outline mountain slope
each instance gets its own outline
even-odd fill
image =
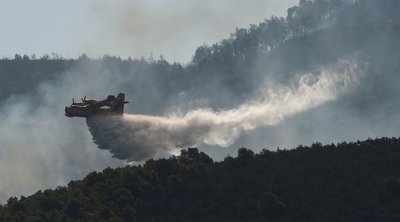
[[[68,187],[60,187],[55,190],[40,191],[29,197],[21,197],[21,201],[11,197],[5,206],[0,209],[0,218],[4,221],[63,221],[68,220],[95,221],[263,221],[270,219],[274,221],[398,221],[400,217],[400,139],[394,138],[384,138],[346,144],[328,145],[314,144],[310,147],[300,146],[295,149],[272,152],[265,150],[259,154],[254,154],[251,150],[239,149],[237,158],[227,157],[223,162],[214,162],[208,156],[194,148],[182,151],[181,156],[168,159],[149,160],[142,166],[131,166],[115,169],[106,169],[101,173],[91,173],[83,180],[70,182]]]

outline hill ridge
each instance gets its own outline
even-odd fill
[[[107,168],[102,173],[94,172],[89,174],[82,180],[70,182],[67,187],[59,187],[54,190],[40,191],[30,197],[10,198],[5,206],[0,208],[0,220],[5,221],[161,221],[261,221],[269,220],[282,221],[398,221],[400,214],[397,210],[400,206],[400,138],[381,138],[355,142],[324,145],[316,142],[310,146],[299,146],[295,149],[271,151],[265,150],[257,154],[247,148],[239,148],[237,157],[226,157],[224,161],[214,162],[210,157],[194,148],[183,150],[180,156],[156,160],[151,159],[142,165],[113,169]]]

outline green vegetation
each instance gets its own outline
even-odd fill
[[[0,59],[0,101],[16,94],[32,94],[33,89],[41,83],[72,73],[81,73],[82,79],[89,72],[110,72],[117,78],[123,78],[125,84],[117,88],[129,95],[135,95],[135,102],[143,106],[133,108],[135,113],[162,114],[170,107],[189,103],[196,99],[206,99],[209,107],[218,108],[229,108],[253,98],[265,84],[264,80],[270,80],[277,83],[288,81],[295,75],[310,72],[324,65],[336,63],[339,59],[359,53],[362,57],[363,63],[368,64],[368,75],[373,85],[367,84],[366,89],[379,88],[377,79],[391,78],[394,83],[399,81],[393,70],[398,70],[400,40],[398,26],[400,19],[398,11],[400,4],[398,0],[364,0],[360,1],[326,0],[301,0],[298,5],[288,9],[287,18],[272,17],[250,27],[237,29],[229,38],[209,46],[205,45],[198,47],[191,62],[187,64],[169,63],[162,58],[123,59],[107,55],[98,59],[89,59],[84,53],[79,59],[65,59],[56,55],[41,57],[15,55],[14,59]],[[379,89],[386,95],[392,95],[390,86],[388,89]],[[148,101],[157,101],[150,105]]]
[[[237,158],[227,157],[221,162],[214,162],[210,157],[194,148],[182,151],[180,156],[167,159],[149,160],[142,166],[128,166],[116,169],[105,169],[102,173],[93,172],[81,181],[71,181],[68,186],[50,190],[40,191],[30,197],[10,198],[5,206],[0,209],[0,221],[400,221],[400,138],[382,138],[360,142],[323,145],[316,143],[309,147],[300,146],[292,150],[279,150],[275,152],[264,150],[259,154],[244,148],[239,149]]]

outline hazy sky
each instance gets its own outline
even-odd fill
[[[15,53],[32,55],[34,53],[39,56],[53,52],[64,57],[75,57],[85,52],[92,57],[96,57],[106,54],[137,58],[142,56],[148,57],[152,54],[157,59],[161,54],[169,61],[186,62],[190,60],[197,46],[205,43],[211,44],[228,37],[237,27],[246,27],[250,24],[256,24],[272,15],[285,16],[287,8],[297,4],[298,0],[170,0],[101,0],[73,0],[65,1],[43,0],[0,0],[0,26],[2,30],[0,37],[0,57],[13,57]]]

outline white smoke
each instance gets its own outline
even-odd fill
[[[54,81],[43,83],[37,90],[33,90],[34,96],[13,96],[0,106],[0,203],[4,203],[10,196],[29,195],[40,189],[53,188],[60,185],[65,185],[71,180],[81,178],[90,171],[103,169],[108,166],[123,166],[122,161],[111,158],[108,152],[99,151],[92,142],[81,118],[67,118],[63,115],[64,105],[70,102],[72,96],[86,95],[90,98],[98,98],[121,91],[125,79],[96,65],[89,63],[76,71],[66,72]],[[313,74],[305,74],[291,86],[276,86],[261,94],[259,99],[242,105],[232,110],[213,111],[212,109],[198,109],[182,115],[176,113],[160,117],[127,114],[121,117],[87,119],[90,130],[99,148],[111,151],[115,157],[129,161],[136,161],[150,158],[160,152],[177,152],[181,149],[203,143],[227,146],[236,140],[240,134],[260,126],[278,124],[288,117],[315,107],[325,102],[335,99],[357,82],[359,68],[352,61],[339,63],[331,68],[324,68]],[[127,99],[131,98],[132,94],[127,94]],[[267,140],[259,143],[266,144]]]
[[[231,145],[244,131],[252,130],[259,126],[276,125],[288,117],[300,112],[306,111],[326,102],[333,100],[346,91],[349,87],[357,82],[359,70],[355,63],[341,62],[333,69],[321,69],[318,74],[308,74],[302,75],[293,87],[279,87],[266,91],[260,100],[241,105],[237,109],[214,111],[210,109],[200,109],[191,111],[184,115],[172,114],[166,117],[126,114],[122,116],[88,118],[87,123],[95,141],[101,149],[111,150],[115,157],[129,161],[140,161],[151,157],[161,151],[166,151],[175,153],[181,149],[197,145],[202,143],[224,147]]]
[[[72,95],[90,95],[90,91],[105,95],[110,94],[109,90],[115,91],[119,81],[111,73],[100,70],[96,67],[86,67],[85,72],[70,70],[72,72],[60,73],[60,77],[52,81],[44,82],[36,89],[30,91],[31,95],[14,95],[0,104],[0,204],[5,203],[10,196],[30,195],[41,189],[55,188],[66,184],[72,180],[80,179],[92,171],[101,170],[107,167],[114,167],[123,165],[122,161],[111,158],[109,153],[98,150],[93,143],[82,119],[72,119],[64,116],[64,106],[70,103]],[[104,89],[109,82],[113,82],[115,86]]]

